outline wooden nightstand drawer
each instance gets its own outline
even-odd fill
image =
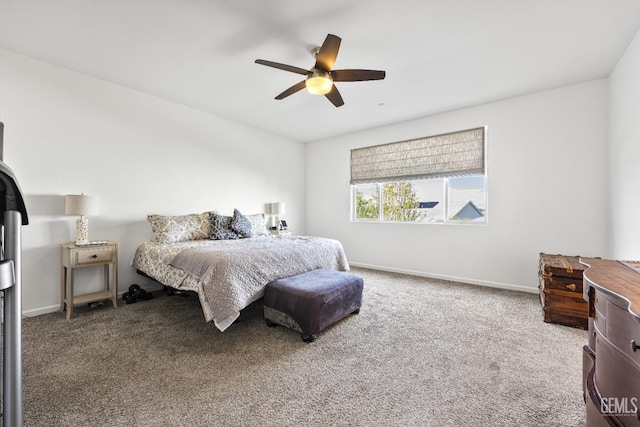
[[[104,247],[99,247],[83,249],[76,249],[72,250],[72,256],[71,263],[73,267],[77,266],[108,263],[114,261],[115,249],[113,246],[106,246]]]

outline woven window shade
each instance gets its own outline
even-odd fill
[[[371,182],[385,182],[412,179],[476,175],[484,174],[485,127],[406,141],[355,149],[351,150],[351,184],[355,184]]]

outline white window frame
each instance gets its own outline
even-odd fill
[[[358,218],[356,210],[356,192],[358,184],[351,186],[350,196],[351,214],[351,222],[382,223],[405,224],[454,224],[477,225],[488,225],[487,181],[485,173],[484,178],[484,196],[485,200],[482,220],[460,220],[450,219],[455,212],[450,211],[449,178],[436,178],[442,181],[442,203],[444,211],[442,216],[442,220],[432,221],[406,221],[388,220],[384,219],[383,210],[383,187],[390,182],[372,183],[378,185],[378,198],[380,202],[378,206],[378,218]],[[420,180],[403,180],[408,182]]]

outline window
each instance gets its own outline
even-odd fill
[[[380,204],[380,184],[362,184],[355,187],[356,201],[355,206],[355,216],[359,219],[380,219],[380,214],[379,210]]]
[[[356,221],[433,223],[486,223],[485,127],[415,140],[351,150],[352,218]]]

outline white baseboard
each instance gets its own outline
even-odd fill
[[[58,311],[61,305],[57,304],[56,305],[44,307],[28,310],[23,310],[22,313],[23,317],[33,317]]]
[[[536,288],[533,288],[525,286],[498,282],[474,279],[462,277],[436,274],[422,272],[375,265],[370,265],[365,263],[349,262],[351,266],[377,270],[397,273],[430,278],[477,285],[488,287],[517,291],[536,294],[540,291]]]
[[[410,270],[400,269],[385,266],[371,265],[364,263],[350,262],[350,266],[390,272],[430,278],[477,285],[495,288],[511,290],[537,294],[540,290],[524,286],[490,281],[480,280],[455,276],[434,274]],[[54,312],[59,310],[59,304],[28,310],[22,312],[23,317],[31,317]],[[123,292],[119,292],[119,298],[121,298]]]
[[[28,310],[22,310],[22,317],[33,317],[45,314],[53,313],[54,312],[59,311],[60,304],[36,308]],[[119,305],[122,298],[122,295],[127,291],[118,290],[118,301]],[[124,300],[122,303],[124,304]]]

